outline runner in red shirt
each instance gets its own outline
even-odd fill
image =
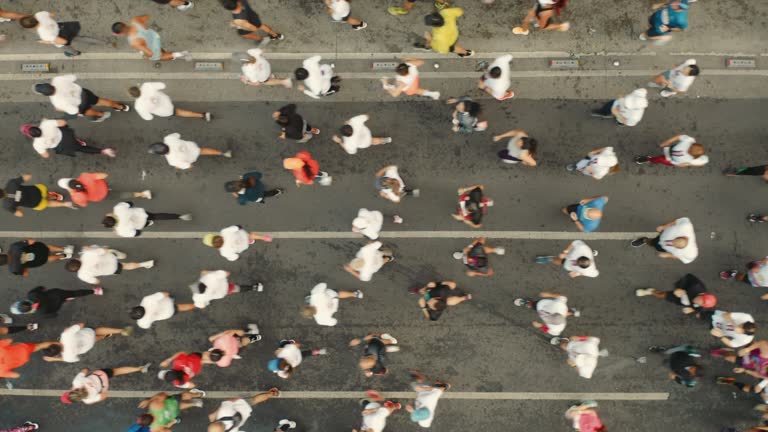
[[[108,173],[98,172],[91,173],[86,172],[75,178],[63,178],[58,181],[58,185],[69,192],[73,203],[81,207],[86,207],[89,202],[100,202],[106,198],[110,189],[105,179],[108,177]],[[145,190],[146,191],[126,193],[126,195],[135,198],[141,198],[152,199],[151,191]]]
[[[182,388],[194,388],[197,386],[190,380],[198,375],[204,364],[213,364],[222,358],[224,354],[223,350],[217,349],[200,353],[192,353],[178,352],[171,357],[163,361],[160,366],[164,368],[172,367],[160,371],[158,377],[164,381],[172,383],[176,386]]]
[[[581,432],[598,432],[607,431],[607,429],[599,418],[597,412],[593,409],[597,407],[597,403],[593,401],[584,401],[579,405],[575,405],[569,408],[566,413],[566,417],[573,422],[574,430]]]
[[[26,364],[30,359],[31,354],[42,349],[47,345],[43,344],[25,343],[12,344],[12,339],[4,339],[0,341],[0,378],[19,378],[21,375],[13,370]]]
[[[317,182],[323,185],[329,185],[331,182],[331,178],[328,173],[320,170],[319,163],[313,159],[310,153],[306,151],[301,151],[291,158],[284,159],[283,164],[284,168],[292,170],[295,177],[297,187],[303,185],[311,185]]]
[[[454,219],[461,221],[474,228],[478,228],[482,226],[482,221],[483,215],[487,212],[487,208],[493,205],[493,201],[484,195],[484,186],[481,184],[458,189],[459,200],[457,213],[453,214]]]

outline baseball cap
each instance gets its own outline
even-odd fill
[[[203,237],[202,241],[206,246],[213,247],[213,241],[216,236],[216,234],[207,234]]]
[[[430,415],[430,411],[427,407],[422,407],[411,412],[410,417],[411,421],[417,422],[429,419]]]
[[[12,314],[27,314],[34,313],[36,309],[34,306],[33,302],[32,302],[28,300],[19,300],[10,306],[10,310]],[[22,304],[26,304],[32,306],[28,312],[23,312],[20,308]]]
[[[717,299],[715,295],[711,294],[703,294],[699,296],[700,300],[700,305],[705,308],[710,308],[714,307],[717,303]]]
[[[69,185],[70,181],[75,180],[72,178],[63,178],[59,180],[58,179],[57,185],[61,188],[66,190],[70,189]]]

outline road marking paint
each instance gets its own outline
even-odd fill
[[[630,240],[640,237],[654,237],[659,233],[637,232],[593,232],[589,233],[557,231],[502,231],[479,230],[475,231],[384,231],[379,235],[383,238],[426,239],[446,239],[487,237],[497,239],[565,240]],[[48,238],[117,239],[123,238],[110,231],[0,231],[0,238],[29,238],[44,239]],[[362,237],[358,234],[348,231],[280,231],[268,233],[276,239],[357,239]],[[144,231],[139,239],[200,239],[213,231],[190,232],[184,231],[159,232],[155,231]]]
[[[238,80],[241,74],[232,72],[191,72],[77,72],[78,79],[85,80],[89,79],[136,80]],[[525,79],[523,78],[597,77],[651,77],[660,73],[663,69],[653,70],[637,70],[604,69],[600,70],[552,70],[510,71],[510,78]],[[763,77],[768,76],[768,70],[754,69],[747,70],[727,69],[706,69],[700,76],[750,76]],[[461,72],[421,72],[420,77],[430,79],[478,79],[483,73],[468,71]],[[376,80],[386,77],[392,78],[393,72],[343,72],[334,74],[345,80]],[[36,81],[48,79],[55,74],[49,73],[9,73],[0,75],[0,81]]]
[[[510,53],[515,58],[545,58],[618,56],[627,57],[646,57],[663,55],[676,56],[703,57],[766,57],[768,53],[718,52],[684,52],[658,53],[652,51],[630,52],[612,52],[603,50],[591,52],[547,51],[515,51],[493,52],[476,52],[474,58],[496,58]],[[306,53],[268,52],[264,55],[269,59],[282,60],[302,60],[317,55],[327,59],[349,60],[376,59],[418,58],[427,59],[458,59],[456,55],[430,52],[419,51],[420,52],[340,52]],[[0,54],[0,61],[57,60],[66,60],[76,62],[92,60],[135,60],[151,62],[142,59],[140,53],[133,51],[126,51],[118,52],[86,52],[76,57],[66,57],[62,52],[52,53],[30,53]],[[232,52],[196,52],[192,51],[193,60],[208,60],[231,59]]]
[[[623,401],[665,401],[669,399],[670,393],[623,393],[619,392],[603,393],[562,393],[556,392],[550,393],[528,392],[446,392],[441,399],[468,400],[598,400]],[[281,393],[281,399],[362,399],[367,397],[364,391],[285,391]],[[43,389],[0,389],[0,396],[57,397],[67,390]],[[244,397],[258,393],[258,391],[206,391],[206,399],[226,399]],[[109,390],[109,398],[147,398],[161,391],[131,391]],[[384,398],[411,399],[415,398],[415,392],[379,392]]]

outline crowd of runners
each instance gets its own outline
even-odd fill
[[[262,338],[257,324],[220,323],[222,331],[209,337],[207,351],[179,352],[153,363],[82,369],[73,379],[71,389],[60,396],[63,403],[98,404],[122,375],[151,372],[161,381],[181,389],[178,393],[162,392],[139,402],[140,413],[134,425],[116,428],[133,432],[166,432],[180,421],[182,411],[202,407],[206,395],[197,376],[207,367],[227,367]],[[715,377],[718,383],[755,393],[768,403],[768,341],[755,340],[757,328],[751,314],[724,310],[699,278],[681,269],[682,276],[668,291],[652,288],[637,289],[636,296],[667,300],[706,323],[722,346],[707,353],[693,346],[649,347],[650,351],[667,355],[671,379],[688,387],[695,386],[701,376],[699,358],[704,353],[735,364],[734,376]],[[98,123],[134,110],[143,120],[174,116],[213,122],[216,113],[192,111],[176,106],[162,82],[146,82],[126,89],[134,103],[112,101],[79,84],[76,75],[61,75],[35,85],[34,91],[54,106],[49,116],[19,127],[22,134],[31,139],[31,148],[43,158],[88,154],[118,158],[117,148],[98,147],[79,137],[64,117],[84,117]],[[105,295],[101,279],[129,271],[155,268],[154,259],[126,262],[126,254],[110,246],[55,245],[36,238],[16,241],[0,254],[0,262],[19,278],[59,260],[89,288],[71,290],[37,287],[10,304],[11,315],[1,315],[0,336],[38,330],[37,323],[15,324],[22,316],[55,317],[58,310],[77,297]],[[9,180],[0,192],[3,207],[18,218],[50,208],[76,209],[109,199],[118,201],[100,221],[119,237],[137,237],[155,225],[192,220],[191,214],[146,211],[140,204],[153,198],[152,191],[114,191],[107,172],[85,172],[74,178],[62,178],[54,185],[37,184],[27,172]],[[344,90],[333,66],[317,56],[304,59],[291,76],[275,77],[260,42],[291,37],[264,23],[246,0],[219,0],[238,35],[260,46],[239,54],[242,65],[241,81],[248,86],[283,86],[317,100]],[[478,75],[477,87],[496,100],[481,103],[468,97],[445,98],[440,92],[423,88],[418,75],[422,60],[408,57],[397,65],[391,78],[381,79],[382,91],[394,97],[417,96],[444,101],[454,107],[449,125],[457,135],[488,130],[482,111],[515,97],[510,76],[511,54],[490,61]],[[132,325],[121,328],[88,326],[95,323],[45,322],[63,327],[59,340],[17,344],[9,337],[0,340],[0,378],[17,379],[35,351],[47,362],[78,363],[97,342],[116,337],[142,337]],[[538,297],[509,299],[512,305],[533,310],[539,318],[531,324],[564,351],[567,362],[584,379],[592,378],[600,357],[608,355],[597,336],[565,333],[567,319],[581,315],[561,293],[543,292]],[[191,302],[183,303],[164,290],[147,295],[127,314],[139,329],[148,329],[181,313],[202,309],[227,296],[264,290],[263,284],[223,270],[203,271],[191,286]],[[369,389],[361,405],[360,432],[382,432],[389,416],[404,408],[412,422],[430,427],[440,396],[452,386],[413,369],[407,371],[416,401],[403,405]],[[311,125],[292,103],[272,113],[280,131],[278,138],[303,144],[324,132],[348,154],[392,142],[392,138],[371,132],[386,127],[365,114],[352,117],[331,134]],[[700,73],[695,59],[688,59],[594,110],[592,115],[613,120],[618,126],[637,126],[649,104],[648,87],[666,98],[685,93]],[[368,282],[395,258],[392,248],[378,238],[386,223],[402,224],[402,217],[362,208],[352,220],[352,230],[367,241],[343,269],[361,282]],[[458,21],[465,11],[448,0],[435,0],[423,22],[432,29],[413,47],[468,58],[476,53],[459,45]],[[40,42],[62,48],[67,56],[76,56],[80,22],[60,20],[52,11],[0,11],[0,21],[18,21],[24,29],[36,30]],[[698,248],[692,221],[685,216],[656,227],[657,236],[632,240],[633,247],[650,246],[660,257],[688,264],[698,257]],[[126,37],[128,45],[152,61],[191,60],[193,52],[165,50],[148,14],[110,24],[112,34]],[[689,135],[678,134],[659,144],[659,149],[634,157],[634,163],[700,168],[709,162],[705,146]],[[201,156],[232,158],[232,150],[199,146],[181,130],[147,146],[148,154],[163,156],[174,169],[191,170]],[[474,298],[454,281],[436,280],[409,288],[425,319],[436,321],[449,309]],[[696,0],[673,0],[655,5],[640,40],[664,43],[688,27],[688,8]],[[281,395],[276,387],[253,396],[224,401],[208,415],[208,432],[236,432],[247,422],[254,406]],[[322,326],[336,326],[340,300],[357,301],[364,298],[364,291],[336,291],[321,281],[311,289],[300,314]],[[400,349],[397,338],[387,333],[371,333],[349,341],[349,346],[363,348],[358,365],[366,378],[388,374],[387,357]],[[235,262],[256,242],[273,242],[272,237],[234,224],[204,236],[201,243],[217,250],[224,259]],[[556,255],[535,257],[537,263],[561,268],[571,277],[598,278],[597,251],[578,239]],[[509,34],[523,37],[533,31],[568,31],[572,24],[561,19],[567,0],[538,0]],[[328,350],[292,340],[282,340],[265,368],[282,379],[291,379],[304,359],[329,354]],[[478,229],[494,203],[482,183],[459,188],[452,218]],[[538,141],[523,130],[513,130],[490,137],[504,146],[498,151],[499,162],[536,168]],[[482,236],[452,255],[465,266],[468,277],[492,277],[491,259],[506,252]],[[286,191],[266,186],[260,172],[252,171],[223,185],[239,205],[264,202]],[[596,195],[562,207],[562,212],[582,233],[598,231],[610,198]],[[298,186],[331,186],[333,178],[306,149],[282,161]],[[599,180],[620,171],[616,148],[608,146],[592,150],[564,168]],[[406,185],[395,164],[383,167],[373,177],[377,195],[394,203],[419,197],[420,190]],[[720,277],[757,287],[768,287],[768,257],[748,263],[744,271],[724,269]],[[570,406],[565,415],[580,432],[606,431],[591,400]],[[348,0],[325,0],[331,20],[348,23],[355,32],[368,28],[368,21],[353,16]],[[403,0],[402,5],[388,8],[395,17],[421,10],[427,1]],[[768,180],[768,165],[730,170],[729,176],[752,175]],[[183,12],[194,7],[192,0],[151,0]],[[46,428],[42,418],[4,431],[23,432]],[[296,421],[279,419],[275,432],[297,428]],[[768,216],[749,214],[750,222],[768,221]],[[493,0],[476,2],[491,8]]]

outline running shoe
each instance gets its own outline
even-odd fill
[[[538,256],[535,258],[535,262],[538,264],[544,264],[549,263],[553,258],[554,260],[555,256]]]
[[[726,280],[733,279],[738,274],[738,270],[726,270],[720,272],[719,275],[721,279]]]
[[[390,7],[386,10],[392,15],[398,16],[401,15],[406,15],[410,12],[409,11],[402,7]]]
[[[747,219],[748,219],[748,221],[755,223],[761,223],[765,222],[764,217],[764,216],[756,214],[750,214]]]
[[[631,246],[637,248],[641,247],[645,245],[648,238],[646,237],[641,237],[631,241]]]
[[[635,163],[640,165],[644,164],[649,163],[650,157],[648,156],[637,156],[633,159]]]

